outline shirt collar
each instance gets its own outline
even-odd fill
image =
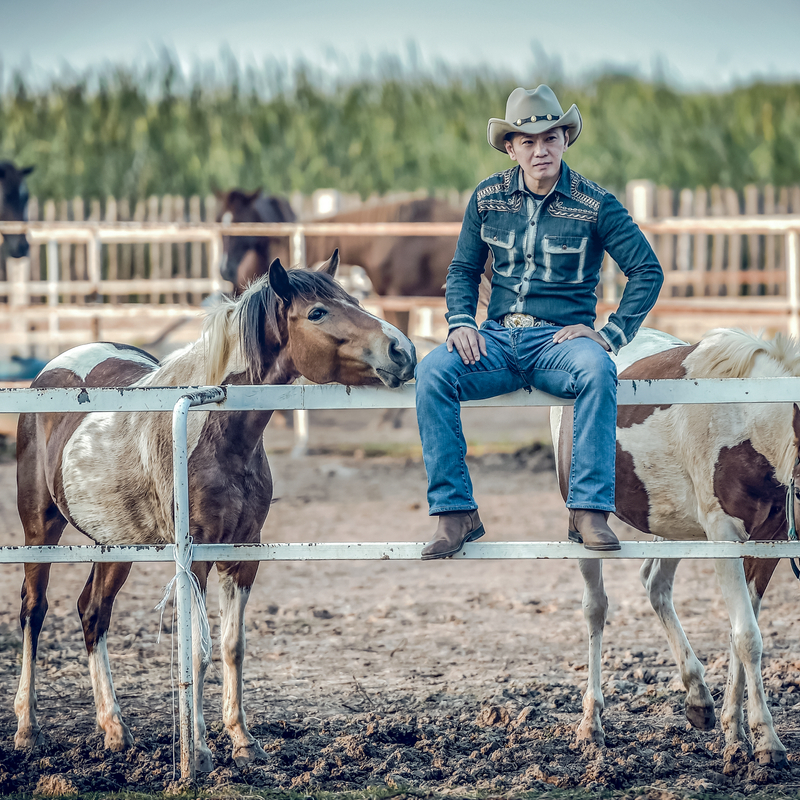
[[[571,197],[571,172],[567,164],[562,161],[561,172],[558,180],[551,191],[548,195],[555,191],[567,197]],[[530,194],[524,182],[524,174],[519,164],[516,168],[517,172],[516,188],[511,193],[518,192]],[[513,179],[510,185],[514,185]]]

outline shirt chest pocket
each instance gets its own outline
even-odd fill
[[[489,246],[492,251],[494,263],[492,268],[494,273],[506,277],[512,274],[515,264],[514,246],[515,242],[515,231],[490,226],[482,223],[480,237]]]
[[[543,243],[545,274],[543,280],[551,282],[570,283],[579,283],[583,282],[588,237],[544,236]]]

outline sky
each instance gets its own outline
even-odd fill
[[[456,68],[488,66],[525,77],[545,67],[573,80],[607,65],[632,71],[644,77],[659,76],[682,88],[725,88],[757,79],[780,80],[800,79],[800,0],[498,0],[413,0],[388,3],[377,0],[131,0],[0,0],[2,28],[0,55],[6,76],[19,66],[35,82],[63,72],[66,65],[78,71],[108,63],[135,65],[153,61],[166,49],[174,53],[187,70],[198,62],[218,61],[222,52],[232,54],[241,64],[260,66],[267,62],[289,67],[303,59],[331,74],[357,74],[367,60],[390,54],[433,71],[440,62]]]

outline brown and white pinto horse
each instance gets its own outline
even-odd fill
[[[314,382],[397,387],[412,377],[416,359],[413,344],[397,330],[363,310],[332,278],[339,259],[335,253],[323,272],[284,269],[276,259],[267,277],[252,285],[237,301],[225,300],[208,315],[201,339],[159,363],[143,350],[103,342],[74,348],[53,359],[32,383],[32,387],[286,384],[302,375]],[[166,544],[174,542],[171,422],[169,413],[22,414],[18,424],[18,506],[28,545],[56,545],[68,522],[99,544]],[[196,543],[257,543],[271,502],[273,483],[261,438],[272,411],[212,412],[199,410],[188,416],[190,529]],[[105,747],[121,751],[132,743],[131,733],[123,721],[111,678],[106,640],[114,599],[129,574],[131,564],[95,563],[78,603],[92,679],[98,725],[105,731]],[[265,754],[247,729],[242,702],[242,665],[244,650],[244,610],[259,562],[217,563],[220,580],[221,646],[223,669],[223,721],[232,741],[234,761],[240,765]],[[47,609],[46,594],[50,565],[26,563],[20,616],[23,638],[22,672],[14,706],[18,720],[15,747],[34,747],[41,729],[35,714],[35,663],[38,639]],[[203,772],[213,768],[202,710],[203,677],[208,664],[200,652],[198,633],[195,629],[194,656],[196,767]],[[204,593],[212,563],[194,563],[192,568]]]
[[[800,439],[800,408],[791,404],[742,404],[619,406],[617,423],[616,516],[640,531],[670,540],[746,541],[787,539],[786,499],[791,477],[798,478],[798,443]],[[731,622],[730,672],[722,708],[721,722],[726,744],[723,756],[726,772],[733,772],[739,763],[754,758],[759,765],[786,766],[786,750],[777,736],[767,704],[761,673],[762,638],[756,621],[762,598],[777,563],[775,559],[718,559],[714,566]],[[643,329],[617,359],[619,378],[633,380],[800,376],[800,346],[781,335],[770,342],[736,329],[713,330],[693,346],[658,331]],[[705,730],[715,727],[714,702],[704,680],[704,669],[693,652],[674,610],[672,591],[679,559],[648,559],[639,575],[666,634],[687,692],[685,712],[690,724]],[[583,605],[590,638],[589,676],[578,740],[604,742],[602,725],[601,652],[607,605],[600,560],[580,560],[585,586]],[[571,409],[554,409],[551,416],[561,492],[565,497],[573,427]],[[748,739],[743,720],[744,687],[748,692],[748,720],[753,742]]]

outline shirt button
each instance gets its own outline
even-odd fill
[[[533,258],[532,257],[531,253],[530,255],[529,253],[526,257],[529,259]]]
[[[530,225],[532,226],[530,227],[535,227],[536,224],[535,221],[531,221]]]
[[[565,245],[562,245],[562,250],[567,250],[567,245],[563,244]]]

